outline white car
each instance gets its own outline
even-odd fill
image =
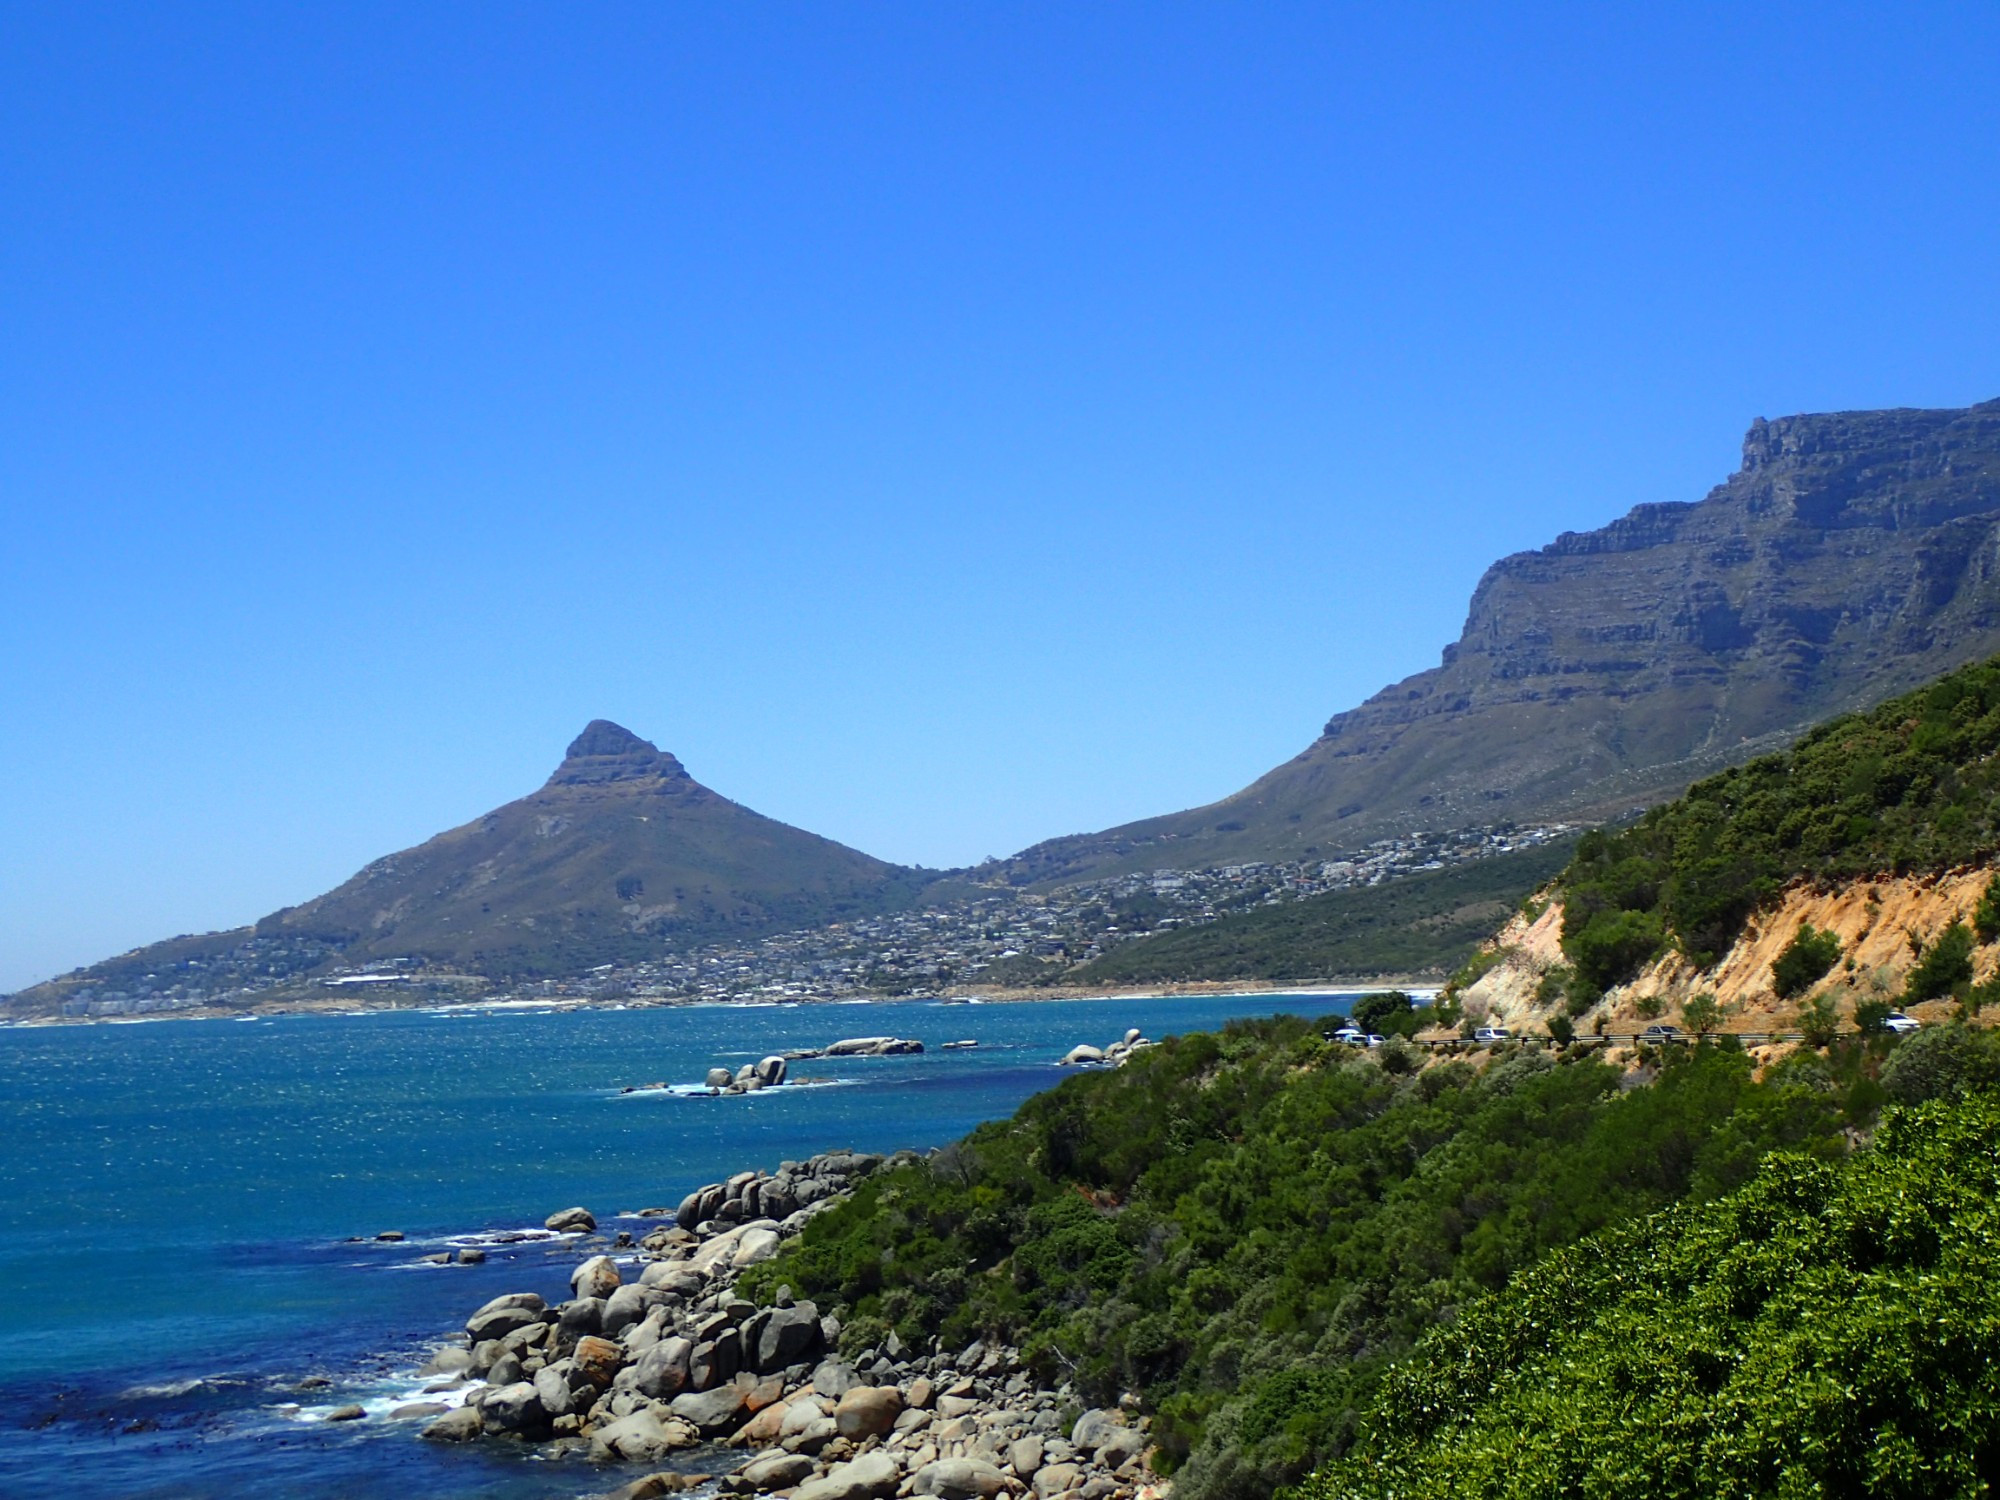
[[[1366,1044],[1366,1035],[1357,1028],[1349,1025],[1333,1033],[1331,1040],[1340,1043],[1359,1046]]]
[[[1479,1027],[1475,1032],[1473,1038],[1474,1042],[1487,1043],[1502,1042],[1510,1039],[1511,1033],[1506,1027]]]
[[[1890,1032],[1900,1034],[1914,1032],[1921,1029],[1921,1023],[1915,1019],[1896,1011],[1883,1020],[1884,1029]]]

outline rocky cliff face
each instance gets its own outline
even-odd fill
[[[1901,993],[1920,946],[1930,944],[1956,920],[1969,924],[1995,870],[1982,867],[1917,875],[1885,875],[1825,889],[1801,881],[1760,912],[1712,967],[1701,969],[1679,953],[1667,952],[1576,1020],[1577,1029],[1586,1034],[1598,1027],[1615,1034],[1635,1033],[1654,1020],[1683,1023],[1683,1007],[1699,993],[1715,997],[1722,1031],[1768,1033],[1791,1029],[1803,1000],[1825,995],[1841,1025],[1852,1027],[1857,1006],[1870,1001],[1893,1002]],[[1491,942],[1499,961],[1462,993],[1465,1010],[1476,1024],[1502,1023],[1519,1035],[1543,1035],[1562,1004],[1541,989],[1542,977],[1565,963],[1560,944],[1563,909],[1559,899],[1538,912],[1512,918]],[[1845,960],[1802,996],[1785,1001],[1774,992],[1773,965],[1805,924],[1838,937]],[[1973,954],[1975,979],[1984,982],[2000,969],[2000,943],[1977,946]],[[1908,1012],[1929,1023],[1946,1021],[1956,1006],[1949,998],[1912,1005]]]
[[[2000,400],[1963,410],[1838,413],[1756,421],[1745,438],[1742,468],[1700,502],[1641,506],[1613,524],[1498,561],[1476,587],[1462,635],[1439,664],[1332,718],[1317,742],[1240,793],[1200,809],[1034,847],[1012,862],[1017,880],[1061,879],[1095,871],[1308,856],[1415,829],[1558,818],[1600,818],[1674,795],[1697,777],[1788,741],[1816,720],[1875,702],[2000,648]]]

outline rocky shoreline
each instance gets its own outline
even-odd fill
[[[1032,1495],[1038,1500],[1141,1500],[1165,1490],[1145,1466],[1148,1441],[1142,1420],[1122,1409],[1082,1410],[1070,1386],[1042,1389],[1003,1345],[909,1350],[893,1334],[880,1346],[842,1353],[839,1319],[781,1287],[763,1308],[738,1295],[735,1283],[878,1169],[918,1159],[907,1151],[888,1158],[842,1151],[782,1164],[775,1172],[747,1171],[689,1194],[672,1218],[636,1244],[593,1242],[597,1221],[583,1208],[551,1215],[547,1227],[581,1235],[578,1248],[597,1249],[572,1272],[570,1299],[552,1307],[534,1292],[497,1296],[470,1315],[463,1335],[439,1348],[423,1371],[449,1405],[422,1433],[438,1442],[505,1441],[606,1463],[675,1465],[614,1489],[616,1500],[643,1500],[712,1482],[722,1493],[802,1500],[888,1500],[908,1496],[977,1500]],[[627,1255],[626,1270],[600,1246]],[[705,1474],[687,1466],[712,1457]]]

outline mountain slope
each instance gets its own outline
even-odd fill
[[[196,985],[210,975],[238,984],[248,972],[304,976],[330,965],[408,958],[465,967],[493,977],[570,972],[687,941],[797,927],[902,905],[933,876],[883,861],[756,813],[694,781],[677,759],[616,725],[599,719],[586,727],[541,789],[422,844],[375,861],[336,889],[243,929],[154,945],[12,996],[17,1013],[49,1013],[66,997],[102,983],[128,985],[167,970]]]
[[[1752,425],[1739,471],[1700,502],[1641,506],[1613,524],[1498,561],[1476,587],[1463,633],[1439,664],[1332,718],[1314,745],[1239,793],[1202,808],[1036,845],[1010,861],[1012,878],[1029,883],[1133,869],[1300,857],[1415,828],[1604,817],[1672,795],[1701,776],[1787,742],[1816,720],[1877,701],[2000,648],[2000,401],[1961,410],[1902,410],[1798,416]]]

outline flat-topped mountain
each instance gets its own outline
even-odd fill
[[[1879,701],[2000,648],[2000,400],[1961,410],[1900,410],[1796,416],[1752,425],[1739,471],[1699,502],[1639,506],[1618,521],[1494,563],[1475,589],[1462,635],[1437,665],[1332,718],[1313,745],[1240,792],[1205,807],[1034,846],[1009,862],[1014,880],[1045,881],[1113,871],[1309,856],[1420,828],[1608,816],[1674,795],[1698,777],[1790,741],[1816,720]]]
[[[885,910],[904,904],[933,876],[889,863],[754,812],[696,782],[674,756],[607,720],[587,725],[546,783],[534,792],[417,846],[376,860],[339,887],[309,902],[273,913],[250,929],[168,941],[13,996],[17,1012],[37,1013],[108,978],[120,985],[151,970],[194,976],[273,963],[300,977],[331,966],[409,958],[499,976],[576,973],[594,964],[661,951],[680,942],[768,932]]]

